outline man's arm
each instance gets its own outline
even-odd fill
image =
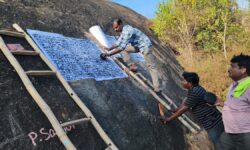
[[[109,53],[109,56],[111,56],[121,52],[122,51],[124,50],[121,49],[116,49],[112,51]]]
[[[120,49],[114,49],[116,50],[105,52],[107,53],[102,53],[101,56],[102,57],[105,59],[110,56],[114,55],[121,52],[122,51],[124,50]]]
[[[113,44],[112,47],[108,48],[109,47],[103,47],[104,50],[110,51],[120,46],[117,46],[119,45]]]
[[[129,42],[130,38],[132,37],[133,33],[131,30],[123,30],[121,34],[115,44],[113,44],[111,48],[104,48],[104,49],[109,51],[110,52],[103,53],[102,56],[105,57],[111,56],[116,54],[119,53],[124,50]],[[113,50],[114,49],[116,50]],[[114,51],[111,51],[112,50]]]
[[[184,104],[182,104],[178,109],[177,107],[177,111],[174,113],[168,118],[164,117],[165,118],[161,118],[161,119],[164,123],[165,124],[177,118],[187,111],[189,108]]]
[[[173,113],[177,112],[181,107],[180,105],[178,108],[174,109],[170,109],[169,111]],[[181,104],[182,105],[184,105],[184,101],[185,102],[184,100]],[[170,106],[171,106],[171,105],[170,104]]]

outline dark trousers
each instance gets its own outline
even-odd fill
[[[214,127],[208,130],[207,131],[208,134],[210,138],[213,143],[216,150],[221,150],[221,144],[220,137],[224,131],[224,126],[222,121],[219,123]]]
[[[229,133],[223,133],[221,136],[221,145],[223,150],[250,150],[250,133],[231,134]]]

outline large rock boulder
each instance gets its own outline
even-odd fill
[[[187,144],[184,136],[187,131],[178,121],[174,121],[168,125],[163,125],[157,118],[159,114],[156,100],[141,86],[129,78],[104,81],[96,81],[92,79],[82,80],[70,82],[70,84],[78,95],[92,112],[100,124],[119,149],[129,150],[158,149],[173,149],[171,150],[187,149]],[[118,17],[123,19],[127,23],[137,27],[150,36],[154,44],[155,49],[154,53],[157,58],[159,73],[165,93],[175,100],[178,105],[181,101],[179,100],[184,97],[185,93],[180,86],[180,73],[182,69],[177,62],[172,51],[168,48],[160,46],[160,42],[156,39],[151,31],[146,27],[147,19],[133,11],[127,8],[105,0],[39,0],[35,1],[29,0],[7,0],[4,2],[0,2],[0,27],[5,27],[10,26],[14,23],[18,23],[21,27],[63,34],[70,37],[85,38],[84,33],[93,25],[99,24],[107,34],[114,35],[111,29],[111,20]],[[16,72],[1,51],[0,56],[0,117],[0,137],[1,141],[0,145],[0,149],[63,149],[63,146],[55,135],[47,119],[28,93],[22,83]],[[70,119],[75,119],[82,118],[84,115],[71,100],[59,82],[53,77],[42,77],[40,78],[31,78],[32,82],[55,113],[59,120],[64,122]],[[93,127],[87,123],[87,124],[72,126],[67,129],[69,136],[78,149],[104,149],[106,146]],[[48,67],[38,57],[28,58],[24,58],[20,56],[18,59],[26,69],[36,68],[45,69]],[[149,78],[148,72],[144,69],[143,73]],[[8,42],[8,36],[4,39]],[[29,49],[29,44],[25,44]]]

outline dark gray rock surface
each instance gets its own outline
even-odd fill
[[[105,81],[85,80],[76,81],[69,83],[75,91],[92,112],[98,121],[109,136],[118,147],[123,150],[163,150],[167,149],[178,150],[186,149],[186,143],[184,139],[184,133],[186,132],[178,121],[176,121],[164,126],[157,118],[159,114],[156,100],[142,87],[130,78]],[[127,8],[111,2],[102,0],[24,0],[6,0],[6,2],[0,2],[0,28],[10,26],[14,23],[18,23],[21,27],[63,34],[67,36],[81,38],[85,38],[83,33],[91,26],[98,24],[103,28],[106,33],[114,34],[111,30],[111,20],[117,17],[123,18],[126,22],[140,29],[150,36],[154,43],[155,48],[154,52],[158,59],[158,67],[163,85],[164,91],[179,104],[185,93],[179,85],[180,82],[179,75],[182,69],[177,62],[172,51],[165,47],[160,46],[159,41],[155,38],[153,34],[146,26],[147,20],[142,16]],[[0,149],[48,149],[52,150],[65,148],[54,135],[50,125],[45,116],[35,104],[23,85],[17,74],[1,52],[0,55],[0,142]],[[59,120],[64,122],[70,119],[76,119],[84,117],[75,104],[73,103],[60,84],[54,77],[38,77],[30,79],[46,101],[52,108]],[[97,150],[105,148],[105,145],[94,129],[90,124],[84,124],[75,126],[70,128],[68,134],[76,146],[80,149],[89,150],[93,149]],[[17,57],[26,70],[37,68],[47,69],[47,66],[42,63],[40,58],[22,57]],[[11,43],[23,40],[5,37],[5,42]],[[141,69],[145,76],[150,77],[144,69],[142,64]],[[35,137],[36,133],[38,137],[34,140],[36,147],[30,137]]]

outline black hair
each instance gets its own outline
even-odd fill
[[[184,72],[182,75],[185,80],[190,83],[194,86],[197,86],[199,83],[199,77],[197,73],[193,72]]]
[[[117,18],[118,19],[114,19],[113,23],[117,23],[119,25],[123,24],[123,21],[121,19]]]
[[[241,54],[237,56],[235,56],[231,59],[231,63],[237,63],[240,68],[246,68],[246,73],[247,71],[248,76],[250,76],[250,56],[242,54]]]

